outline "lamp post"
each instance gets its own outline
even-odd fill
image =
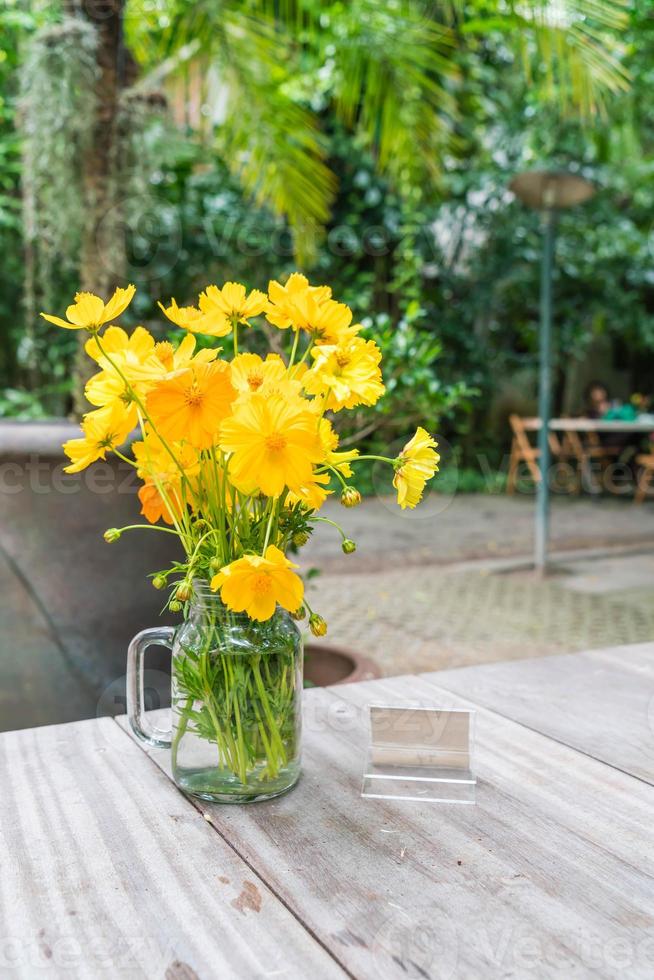
[[[528,171],[515,176],[508,187],[525,205],[541,212],[543,228],[543,247],[540,288],[539,371],[538,411],[541,423],[538,435],[540,478],[537,487],[537,499],[534,564],[537,572],[542,575],[546,574],[549,524],[549,473],[550,459],[549,426],[551,415],[552,306],[552,288],[556,227],[558,211],[583,203],[594,195],[595,189],[591,183],[576,175],[554,171]]]

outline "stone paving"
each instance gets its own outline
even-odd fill
[[[531,555],[533,528],[533,501],[527,498],[459,496],[451,500],[432,495],[421,511],[402,514],[390,500],[377,497],[350,511],[330,501],[323,515],[341,521],[348,535],[357,540],[358,552],[344,557],[337,531],[325,524],[303,554],[303,567],[321,567],[321,574],[309,581],[308,600],[330,621],[327,642],[348,646],[376,659],[385,674],[411,673],[495,660],[535,656],[654,639],[654,504],[636,507],[625,501],[556,500],[553,507],[552,542],[558,553],[567,555],[566,573],[541,582],[527,571],[510,571],[510,557]],[[29,576],[28,566],[3,551],[0,539],[0,730],[93,716],[97,709],[97,694],[80,686],[79,674],[71,669],[75,635],[57,623],[58,591],[64,584]],[[609,555],[573,555],[574,550],[609,548]],[[140,626],[153,626],[153,615],[144,609],[142,620],[136,617]],[[619,548],[635,553],[620,556]],[[105,561],[119,560],[111,553]]]
[[[328,642],[347,646],[375,659],[385,674],[411,673],[497,660],[538,656],[654,639],[654,508],[611,501],[557,500],[553,508],[552,544],[563,564],[560,573],[542,581],[526,570],[511,570],[511,562],[497,560],[498,556],[529,556],[533,538],[533,504],[523,499],[460,496],[447,509],[418,522],[388,510],[385,501],[372,501],[354,512],[330,507],[329,516],[341,520],[347,533],[358,541],[358,552],[344,557],[324,533],[314,541],[307,561],[326,570],[309,584],[309,601],[329,622]],[[596,549],[591,558],[572,557],[572,551],[592,547]],[[645,553],[616,554],[618,548]],[[609,553],[597,555],[599,544]]]

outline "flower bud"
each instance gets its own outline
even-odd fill
[[[357,547],[355,542],[351,539],[345,538],[342,542],[342,551],[346,554],[351,554],[355,552]]]
[[[346,507],[350,508],[359,505],[361,502],[361,493],[354,487],[350,486],[346,486],[341,493],[341,504]]]
[[[192,592],[192,585],[188,582],[182,582],[177,587],[174,594],[175,598],[176,599],[182,602],[186,602],[191,598]]]
[[[158,590],[162,590],[166,585],[166,580],[165,576],[161,575],[155,575],[152,580],[152,584],[154,588]]]
[[[326,635],[327,631],[327,624],[323,617],[317,614],[312,613],[309,619],[310,630],[314,636],[318,637]]]
[[[220,559],[215,557],[209,562],[209,569],[212,576],[218,574],[223,566],[223,565]]]
[[[169,610],[174,613],[180,612],[183,608],[182,603],[174,599],[169,602]]]
[[[303,620],[306,615],[306,609],[304,605],[301,605],[298,609],[291,613],[292,618],[297,621]]]
[[[116,528],[110,528],[105,531],[103,536],[105,541],[108,543],[112,543],[116,541],[120,538],[121,534],[120,530]]]
[[[298,531],[293,535],[292,539],[294,546],[301,547],[307,543],[309,539],[309,534],[305,531]]]

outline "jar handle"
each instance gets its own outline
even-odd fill
[[[148,646],[157,645],[166,647],[172,651],[175,629],[169,625],[142,630],[131,641],[128,648],[127,669],[127,712],[130,725],[134,733],[143,741],[156,747],[167,748],[171,746],[171,729],[160,729],[150,724],[145,714],[144,699],[144,656]]]

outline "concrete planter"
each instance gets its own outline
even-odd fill
[[[310,685],[322,687],[374,679],[382,676],[378,666],[371,660],[350,649],[317,643],[306,643],[305,648],[305,667],[304,671],[305,679]]]
[[[136,493],[138,484],[131,467],[114,458],[95,464],[81,474],[63,474],[66,459],[61,449],[62,441],[79,436],[78,426],[64,421],[31,423],[2,421],[0,427],[0,558],[4,559],[2,576],[18,578],[32,609],[36,609],[44,621],[43,656],[63,656],[90,696],[98,697],[111,684],[124,675],[127,644],[136,631],[161,622],[162,596],[152,588],[148,574],[169,564],[180,552],[173,537],[148,531],[132,531],[110,546],[102,540],[105,528],[143,522]],[[24,608],[5,610],[3,616],[24,616]],[[33,671],[48,669],[35,658]],[[158,654],[153,647],[152,666],[157,667]],[[12,633],[21,636],[20,621]],[[61,719],[67,715],[62,705]],[[20,657],[20,649],[11,654]]]

